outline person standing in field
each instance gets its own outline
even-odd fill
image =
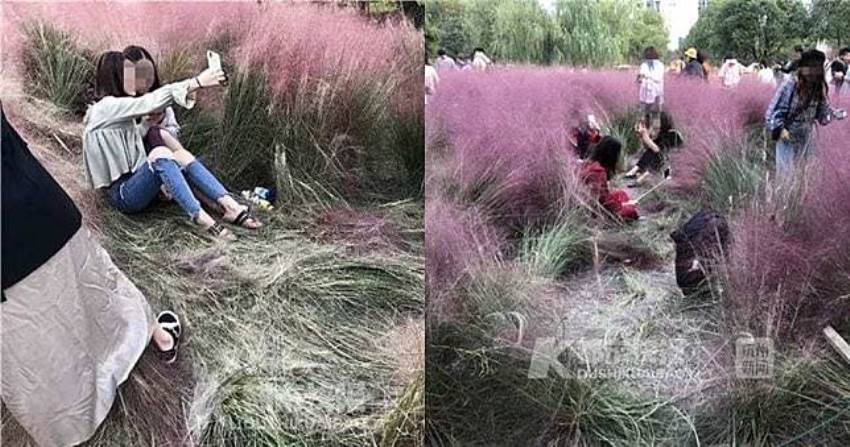
[[[665,67],[658,57],[657,50],[653,47],[649,47],[644,50],[644,60],[640,66],[637,78],[639,89],[639,99],[643,113],[655,116],[660,113],[664,100],[664,83]]]
[[[680,76],[691,79],[705,79],[705,73],[702,64],[697,59],[698,54],[696,49],[692,47],[685,50],[686,64],[684,69],[681,73]]]
[[[492,63],[491,59],[487,56],[483,48],[478,47],[474,49],[472,56],[472,65],[474,70],[483,71],[487,69]]]
[[[829,106],[828,85],[825,79],[824,64],[826,59],[825,54],[817,50],[810,50],[802,53],[797,65],[796,75],[787,80],[776,92],[765,114],[766,126],[776,142],[776,177],[779,182],[787,185],[792,183],[796,164],[798,160],[807,158],[811,150],[811,135],[814,124],[827,125],[834,119],[843,119],[846,111],[833,109]]]
[[[725,88],[735,88],[740,82],[743,75],[744,69],[743,65],[741,65],[732,53],[728,53],[724,58],[724,61],[718,73],[722,83]]]
[[[458,68],[456,62],[452,57],[448,55],[445,49],[439,49],[438,52],[438,56],[437,61],[435,65],[436,70],[441,71],[446,71],[455,70]]]
[[[707,53],[702,50],[697,50],[697,59],[703,69],[703,77],[706,82],[709,82],[710,76],[714,71],[709,61],[710,59]]]
[[[439,76],[435,68],[427,61],[424,70],[424,88],[425,94],[424,101],[426,106],[429,102],[429,98],[435,94],[437,87],[439,83]]]

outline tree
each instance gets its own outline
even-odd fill
[[[431,47],[429,52],[432,56],[440,48],[446,48],[451,52],[456,52],[469,46],[469,28],[465,22],[465,4],[460,0],[442,0],[438,1],[425,1],[426,27],[426,40]]]
[[[812,28],[819,39],[821,39],[838,48],[850,46],[850,1],[846,0],[814,0],[812,4],[811,21]]]
[[[732,52],[739,58],[745,61],[759,61],[764,62],[774,59],[784,59],[795,44],[814,44],[805,40],[808,27],[808,13],[800,0],[728,0],[717,4],[710,3],[707,9],[692,30],[687,39],[688,45],[697,47],[716,57],[722,57],[725,53]]]

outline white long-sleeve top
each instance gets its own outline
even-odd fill
[[[663,63],[658,60],[646,60],[640,65],[639,72],[640,81],[639,84],[639,99],[641,103],[648,104],[652,104],[656,102],[657,97],[660,105],[664,103],[664,82],[665,68]]]

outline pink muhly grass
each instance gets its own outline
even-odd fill
[[[184,47],[215,36],[223,26],[241,22],[246,17],[257,14],[257,5],[253,3],[236,2],[87,2],[53,3],[19,2],[4,2],[2,10],[2,22],[4,33],[3,63],[16,61],[23,41],[22,26],[33,20],[43,21],[71,34],[84,43],[85,47],[99,54],[108,50],[122,51],[127,45],[140,45],[149,50],[155,57],[177,47]]]
[[[767,210],[770,204],[758,204],[732,219],[732,244],[729,251],[729,267],[730,285],[728,306],[746,322],[770,326],[781,337],[804,338],[817,332],[826,324],[846,324],[850,314],[847,292],[850,288],[850,230],[844,223],[850,220],[850,160],[846,155],[850,147],[846,139],[850,132],[850,121],[842,121],[818,129],[812,162],[806,173],[804,196],[796,213],[782,225],[778,222],[781,212]]]
[[[467,279],[470,271],[499,260],[505,243],[504,234],[493,225],[482,211],[474,207],[465,207],[442,199],[429,197],[426,201],[425,225],[426,273],[427,299],[429,320],[437,322],[452,318],[457,311],[456,290],[461,282]]]
[[[366,80],[390,80],[395,88],[403,84],[408,87],[413,78],[421,82],[421,56],[418,48],[422,36],[406,23],[377,26],[366,20],[351,8],[338,8],[319,5],[270,4],[254,21],[235,52],[236,61],[243,66],[263,66],[268,70],[271,90],[279,96],[292,95],[308,86],[313,87],[337,83],[350,89]],[[421,85],[415,91],[421,97]],[[340,94],[329,90],[328,95]],[[411,60],[416,64],[414,73]]]
[[[516,230],[556,216],[562,209],[574,205],[579,189],[574,157],[567,141],[567,130],[576,123],[569,122],[574,104],[579,104],[582,98],[571,98],[563,75],[554,75],[541,71],[527,70],[519,72],[471,73],[449,73],[444,76],[433,103],[428,105],[429,151],[433,146],[433,141],[441,140],[448,146],[442,150],[440,181],[429,179],[429,187],[437,186],[438,190],[428,189],[428,194],[448,194],[484,207],[503,227]],[[439,135],[431,135],[431,125],[439,129]]]

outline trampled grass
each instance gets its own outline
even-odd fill
[[[630,73],[523,67],[500,69],[487,73],[448,73],[427,107],[428,172],[425,193],[431,206],[448,203],[467,211],[441,214],[426,227],[429,243],[428,264],[461,266],[463,275],[428,269],[446,281],[429,281],[429,307],[453,302],[455,313],[427,313],[427,437],[435,445],[513,445],[530,440],[540,445],[778,445],[782,443],[832,445],[844,443],[848,406],[842,396],[848,365],[834,359],[819,331],[827,323],[846,331],[846,278],[846,232],[825,228],[845,216],[847,169],[838,152],[849,146],[838,136],[848,124],[838,122],[816,131],[815,154],[806,179],[790,198],[777,195],[772,174],[772,146],[759,125],[773,91],[749,79],[734,91],[668,77],[665,103],[686,143],[671,151],[672,179],[639,204],[644,220],[621,227],[589,209],[581,185],[574,182],[576,165],[566,141],[570,118],[594,112],[608,131],[632,145],[637,93]],[[672,231],[700,208],[721,211],[731,223],[732,243],[722,252],[709,295],[684,298],[674,284]],[[558,358],[569,371],[597,371],[599,367],[634,368],[638,376],[609,382],[568,379],[552,374],[546,379],[529,378],[535,344],[549,339],[574,343]],[[776,364],[772,380],[735,380],[734,355],[728,348],[743,332],[775,340]],[[584,364],[579,360],[616,345],[614,361]],[[476,223],[476,236],[451,240],[470,220]],[[573,346],[590,340],[597,344],[577,360]],[[538,187],[548,192],[548,200],[533,201]],[[637,196],[661,179],[628,191]],[[612,187],[623,187],[627,182],[615,178]]]
[[[401,98],[411,89],[410,74],[421,75],[421,58],[410,55],[422,35],[404,22],[378,26],[345,9],[283,5],[270,6],[186,3],[95,5],[85,9],[69,3],[54,9],[21,2],[3,10],[12,45],[4,48],[4,88],[27,77],[40,88],[4,100],[4,108],[15,116],[14,124],[84,210],[86,220],[117,265],[143,291],[155,310],[172,309],[183,319],[186,335],[177,364],[168,368],[146,354],[125,385],[107,420],[85,446],[144,445],[272,446],[295,445],[415,445],[421,442],[424,419],[422,324],[424,316],[424,209],[421,197],[423,128],[421,107],[405,108]],[[164,83],[190,76],[204,67],[203,49],[220,51],[231,81],[224,91],[202,91],[196,109],[178,112],[184,146],[205,159],[230,189],[278,185],[280,198],[274,211],[259,213],[266,225],[257,233],[237,229],[238,242],[218,245],[193,226],[170,204],[128,217],[115,212],[85,186],[78,134],[64,132],[84,106],[77,101],[80,84],[90,79],[88,54],[141,43],[155,54]],[[236,57],[252,53],[253,39],[283,23],[291,27],[325,26],[335,30],[312,43],[325,46],[325,53],[310,55],[322,70],[294,72],[294,78],[310,79],[310,88],[288,87],[281,72]],[[11,445],[29,445],[28,437],[3,410],[3,440]],[[117,26],[156,9],[167,18],[135,27]],[[35,60],[62,63],[20,65],[19,52],[36,55]],[[38,24],[43,34],[16,34],[23,23]],[[102,33],[93,25],[108,16],[115,27]],[[383,63],[367,74],[356,71],[376,59]],[[51,136],[57,133],[72,149],[65,152]],[[358,54],[351,53],[351,33],[358,33]],[[183,19],[181,39],[168,27]]]

